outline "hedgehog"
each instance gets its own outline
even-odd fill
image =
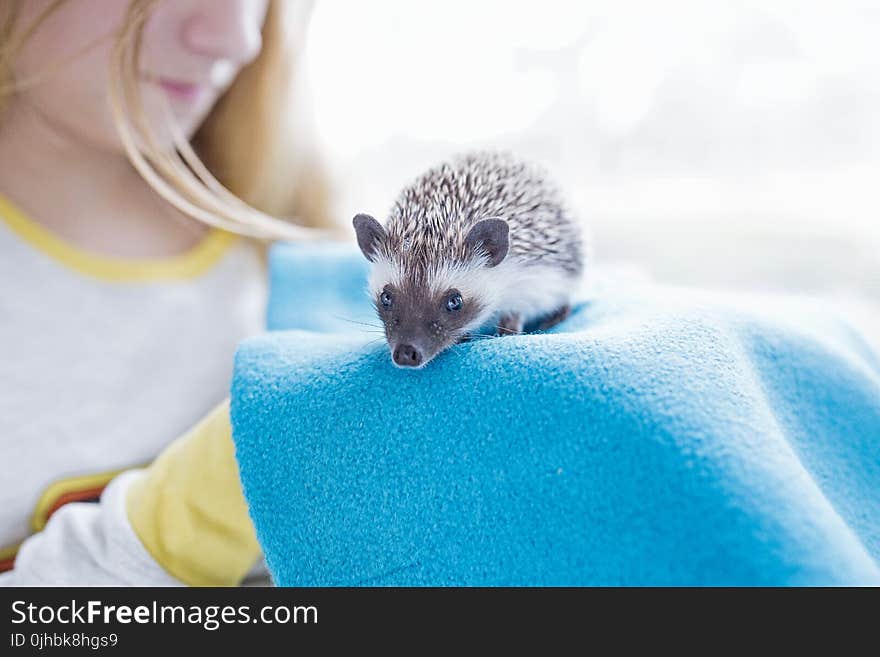
[[[467,340],[481,328],[494,326],[496,335],[519,335],[527,325],[544,331],[564,320],[570,313],[571,295],[584,271],[585,245],[580,223],[570,214],[556,187],[549,182],[542,170],[507,153],[478,152],[466,154],[431,168],[400,193],[384,226],[371,215],[358,213],[353,219],[358,246],[371,265],[369,292],[384,331],[394,365],[404,368],[421,368],[449,346]]]

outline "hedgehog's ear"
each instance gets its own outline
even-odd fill
[[[508,253],[509,245],[509,226],[505,220],[498,218],[489,218],[477,222],[470,230],[465,239],[466,246],[473,250],[481,249],[488,257],[488,266],[493,267],[502,262]]]
[[[353,225],[356,232],[358,245],[366,258],[372,262],[375,260],[377,247],[379,243],[386,235],[384,228],[376,219],[369,215],[365,214],[358,214],[353,219]]]

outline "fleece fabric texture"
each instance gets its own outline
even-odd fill
[[[281,585],[880,585],[880,360],[856,330],[826,305],[795,298],[733,296],[646,284],[607,285],[577,305],[571,318],[548,333],[478,340],[454,347],[418,371],[395,369],[381,335],[355,321],[377,325],[365,293],[366,262],[350,248],[280,245],[271,253],[270,333],[243,342],[237,354],[232,394],[232,421],[245,494],[273,579]]]

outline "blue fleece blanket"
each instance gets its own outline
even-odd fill
[[[366,262],[350,248],[281,245],[271,253],[272,291],[268,318],[271,332],[243,343],[237,355],[232,393],[232,420],[244,490],[271,573],[278,585],[839,585],[880,583],[880,362],[855,329],[820,304],[796,299],[729,296],[649,285],[611,286],[579,304],[570,319],[550,332],[460,344],[417,372],[395,369],[380,335],[358,322],[376,324],[365,294]]]

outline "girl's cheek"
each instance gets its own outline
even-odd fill
[[[115,32],[121,23],[128,3],[115,0],[68,0],[59,5],[58,9],[52,11],[29,38],[15,63],[15,68],[26,73],[34,73],[53,69],[60,70],[74,68],[82,74],[92,77],[101,72],[98,67],[101,61],[105,61]],[[47,0],[29,0],[22,4],[22,12],[16,23],[16,30],[26,29],[52,4]],[[105,57],[90,56],[94,51],[100,51]]]
[[[18,80],[39,79],[39,84],[29,87],[21,94],[45,119],[81,141],[107,149],[122,150],[111,112],[108,91],[109,67],[116,35],[126,16],[130,0],[66,0],[44,20],[28,40],[13,65],[13,73]],[[171,77],[173,82],[209,83],[209,89],[193,102],[166,93],[153,82],[141,81],[146,119],[160,132],[159,139],[171,146],[170,134],[164,129],[170,109],[183,133],[192,134],[242,66],[255,54],[242,35],[260,32],[268,4],[265,0],[242,0],[238,3],[215,3],[204,0],[162,0],[156,4],[145,27],[139,63],[140,72],[146,75]],[[26,28],[52,4],[51,0],[26,0],[17,25],[19,30]],[[183,37],[185,27],[203,19],[203,43],[214,44],[206,51],[197,51]]]
[[[27,41],[13,64],[13,74],[17,80],[39,80],[38,84],[30,85],[19,94],[29,106],[38,110],[40,116],[78,142],[120,152],[122,148],[113,119],[109,98],[109,67],[117,32],[124,20],[129,0],[67,0],[48,16]],[[158,69],[161,65],[172,70],[181,66],[180,52],[175,50],[174,35],[179,23],[180,4],[164,1],[158,3],[148,25],[155,23],[157,29],[145,30],[140,70]],[[144,107],[149,121],[155,126],[163,126],[166,117],[165,100],[151,84],[142,83]],[[17,23],[17,29],[27,28],[49,5],[48,0],[28,0]],[[171,143],[170,134],[159,134],[160,140]],[[184,125],[191,132],[195,127]]]
[[[107,100],[107,70],[110,59],[114,34],[121,22],[128,3],[115,0],[69,0],[63,3],[44,20],[25,43],[13,63],[13,73],[17,81],[37,81],[20,93],[49,121],[64,128],[74,136],[107,146],[118,142]],[[47,0],[27,0],[16,24],[16,30],[26,29],[50,4]]]

